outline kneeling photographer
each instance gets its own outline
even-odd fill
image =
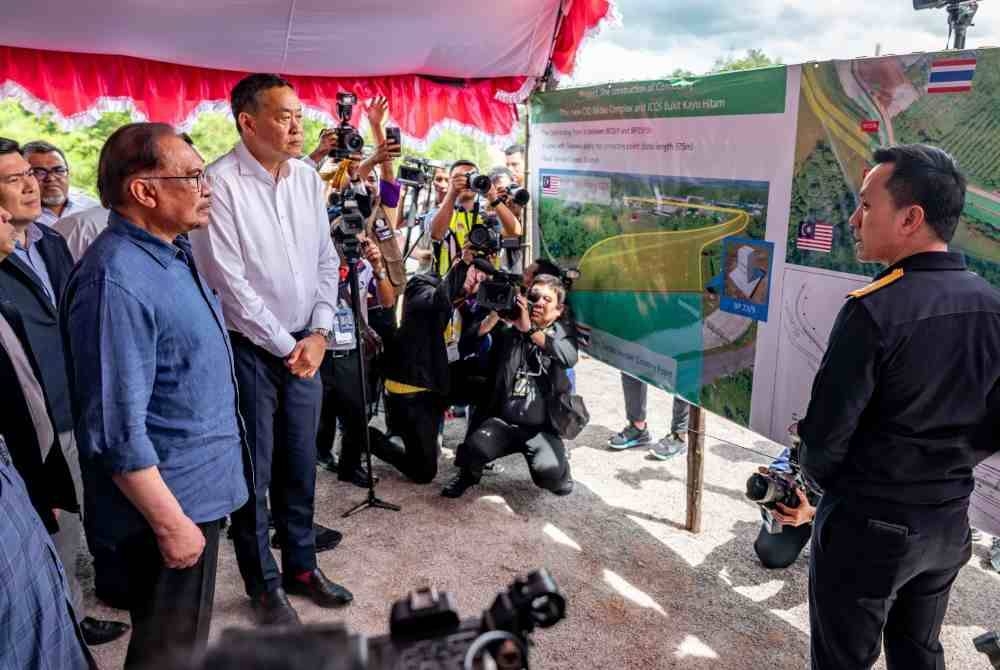
[[[787,448],[767,467],[762,467],[747,481],[747,497],[759,504],[763,523],[753,549],[764,567],[770,569],[783,569],[795,562],[810,538],[819,495],[808,488],[802,480],[794,451]]]
[[[454,332],[454,303],[464,296],[475,294],[485,274],[472,266],[473,252],[466,247],[460,258],[443,279],[433,275],[417,275],[410,279],[405,288],[402,321],[391,342],[387,344],[387,359],[385,384],[387,422],[390,435],[384,435],[372,427],[372,450],[375,455],[394,466],[407,477],[418,483],[428,483],[436,476],[440,451],[438,440],[439,428],[445,411],[449,386],[449,360],[455,356],[449,352],[449,344],[457,348],[457,335],[453,344],[446,342],[446,332]]]
[[[442,496],[456,498],[480,480],[484,467],[493,460],[515,453],[524,453],[534,483],[560,496],[572,492],[573,484],[564,444],[554,424],[553,414],[558,396],[569,392],[567,371],[577,363],[577,345],[558,321],[565,308],[565,288],[558,278],[548,275],[538,275],[530,288],[528,297],[516,296],[517,314],[508,327],[494,330],[494,344],[491,352],[492,390],[483,412],[477,412],[470,424],[466,440],[459,446],[456,459],[460,472],[442,491]]]

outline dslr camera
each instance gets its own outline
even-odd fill
[[[746,497],[761,506],[761,516],[769,533],[776,534],[781,532],[783,525],[776,521],[770,513],[779,503],[791,508],[797,508],[800,502],[796,490],[800,488],[811,494],[803,476],[798,458],[798,448],[799,444],[797,436],[793,436],[793,445],[790,449],[788,467],[769,466],[765,475],[755,471],[748,479],[746,486]]]
[[[337,134],[337,143],[328,155],[339,160],[347,159],[361,152],[364,147],[364,138],[350,122],[354,106],[358,103],[355,94],[340,91],[337,95],[337,112],[340,122],[335,130]]]
[[[330,670],[470,670],[474,668],[495,668],[499,670],[519,670],[530,667],[528,658],[532,632],[537,628],[549,628],[564,618],[566,603],[548,571],[539,570],[515,581],[506,592],[500,593],[481,617],[461,620],[451,595],[428,588],[415,591],[391,607],[389,634],[369,639],[360,634],[352,634],[342,625],[321,625],[281,629],[225,630],[218,644],[207,651],[198,668],[206,670],[261,670],[279,662],[293,670],[319,668]]]
[[[507,188],[507,197],[515,204],[521,207],[526,206],[530,201],[530,195],[527,189],[522,187],[516,183],[511,183]]]
[[[474,169],[464,175],[467,180],[467,187],[481,195],[486,195],[490,190],[492,186],[492,181],[488,175],[481,174]]]

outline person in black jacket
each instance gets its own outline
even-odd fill
[[[824,491],[813,527],[809,590],[813,670],[871,668],[879,656],[881,636],[889,670],[938,670],[944,667],[944,654],[938,639],[952,584],[972,553],[968,513],[975,464],[1000,448],[996,427],[1000,408],[1000,292],[968,269],[961,254],[947,251],[963,211],[966,182],[950,155],[927,145],[901,145],[877,150],[860,192],[860,206],[850,220],[858,260],[884,263],[889,267],[869,285],[851,293],[835,321],[825,356],[815,378],[807,414],[798,424],[801,467],[808,481]]]
[[[416,483],[427,484],[436,477],[440,452],[438,436],[449,393],[449,361],[457,358],[458,334],[462,329],[456,322],[455,302],[464,296],[474,295],[486,274],[471,266],[474,254],[467,247],[443,279],[433,275],[417,275],[410,279],[404,292],[403,315],[401,324],[391,341],[386,343],[386,411],[389,436],[371,428],[373,454],[391,464]]]
[[[5,316],[28,352],[46,401],[56,439],[53,444],[39,444],[40,456],[25,453],[35,448],[33,439],[12,445],[15,461],[28,468],[21,472],[36,503],[52,505],[39,511],[52,535],[53,543],[64,565],[75,609],[81,616],[84,610],[82,592],[75,570],[77,557],[83,550],[83,531],[79,513],[82,496],[80,465],[73,429],[73,417],[58,315],[58,306],[74,262],[64,239],[49,227],[35,223],[41,214],[41,192],[31,165],[24,159],[16,142],[0,137],[0,206],[8,211],[15,231],[15,248],[0,264],[0,301]],[[102,644],[120,637],[129,629],[124,624],[85,617],[79,623],[88,644]],[[10,371],[0,367],[0,376],[9,378]]]
[[[495,329],[492,353],[492,391],[488,405],[473,414],[466,440],[459,446],[456,457],[459,474],[442,489],[442,496],[456,498],[478,482],[486,465],[496,459],[515,453],[524,453],[534,484],[558,495],[568,495],[574,487],[564,444],[549,420],[548,404],[554,395],[567,392],[571,386],[566,372],[576,364],[578,356],[576,340],[569,335],[559,319],[564,310],[565,288],[560,279],[549,275],[535,276],[527,297],[519,296],[520,316],[508,327]]]

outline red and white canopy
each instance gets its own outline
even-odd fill
[[[450,0],[146,0],[88,0],[73,2],[7,2],[0,25],[0,96],[14,96],[33,111],[53,113],[60,126],[67,128],[93,123],[104,111],[128,110],[137,118],[188,125],[198,112],[211,108],[226,109],[229,90],[248,71],[280,72],[291,80],[311,115],[330,120],[338,90],[351,90],[364,100],[381,93],[389,98],[393,119],[411,139],[427,140],[444,126],[495,137],[511,134],[517,117],[512,103],[523,100],[551,64],[555,76],[570,73],[583,38],[614,14],[613,0],[505,0],[499,3]]]

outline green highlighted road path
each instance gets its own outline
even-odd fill
[[[741,232],[747,228],[750,218],[747,213],[739,209],[669,200],[665,201],[651,198],[628,198],[629,202],[730,214],[733,218],[721,224],[693,230],[622,234],[598,242],[585,253],[580,262],[581,279],[576,283],[577,290],[596,291],[703,292],[707,278],[702,276],[702,252],[705,247],[721,239]]]

